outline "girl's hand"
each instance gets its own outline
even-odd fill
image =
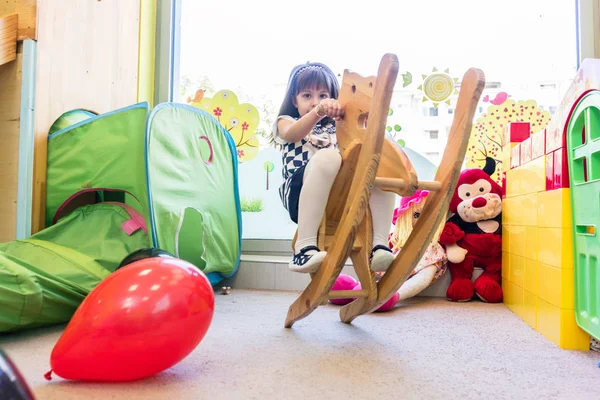
[[[318,117],[322,118],[327,116],[337,121],[340,120],[343,115],[343,109],[337,99],[323,99],[314,109]]]

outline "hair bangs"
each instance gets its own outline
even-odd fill
[[[297,77],[295,96],[305,90],[312,90],[323,89],[328,91],[331,98],[338,98],[338,87],[337,82],[334,82],[335,77],[334,77],[322,68],[312,68],[304,71]]]

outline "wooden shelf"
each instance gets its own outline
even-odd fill
[[[12,13],[4,16],[0,16],[0,65],[2,65],[15,60],[17,52],[17,42],[18,20],[18,14]]]
[[[37,40],[37,0],[2,0],[0,3],[0,65],[6,64],[15,60],[17,55],[17,43],[29,39]]]
[[[37,0],[15,0],[15,12],[18,16],[17,41],[21,41],[29,39],[37,40],[36,30],[37,22]]]

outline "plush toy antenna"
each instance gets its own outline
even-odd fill
[[[483,170],[486,174],[490,176],[494,174],[496,167],[496,162],[493,158],[489,157],[486,157],[486,163],[483,169]]]

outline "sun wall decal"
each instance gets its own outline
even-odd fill
[[[442,101],[449,105],[451,104],[449,98],[454,94],[458,94],[458,90],[455,89],[455,85],[459,79],[450,76],[449,68],[440,73],[434,66],[431,74],[427,75],[423,74],[423,82],[417,89],[423,91],[424,96],[423,98],[423,102],[432,101],[435,109]]]

